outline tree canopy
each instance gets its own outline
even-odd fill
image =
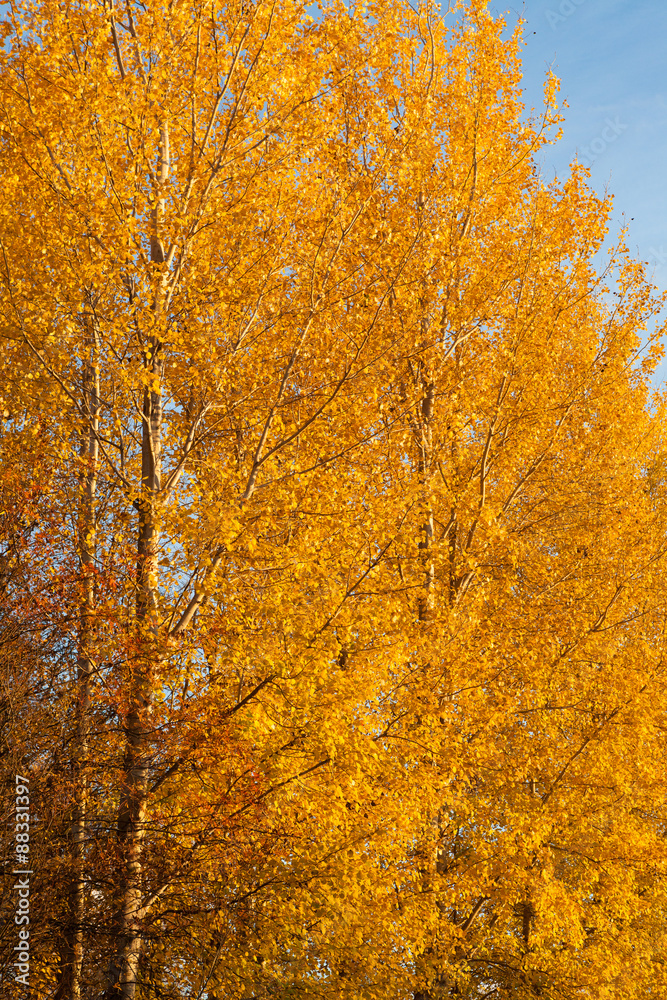
[[[478,0],[462,1],[444,17],[431,4],[200,0],[12,0],[4,6],[0,77],[0,410],[2,765],[7,797],[4,859],[13,853],[15,774],[30,784],[30,986],[15,981],[13,861],[3,867],[3,977],[12,995],[67,1000],[298,1000],[529,1000],[644,1000],[665,995],[667,677],[662,647],[667,612],[664,399],[649,392],[662,341],[653,321],[664,303],[620,238],[604,270],[597,263],[608,229],[611,200],[597,197],[581,164],[553,184],[541,178],[536,158],[559,126],[558,82],[547,77],[542,108],[526,112],[521,92],[521,23],[513,33]]]

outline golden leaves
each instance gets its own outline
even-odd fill
[[[78,663],[83,639],[95,663],[87,778],[97,790],[83,861],[96,894],[87,928],[84,979],[115,962],[105,935],[135,890],[148,910],[134,941],[155,990],[200,992],[208,974],[219,996],[267,996],[287,991],[341,998],[409,996],[418,980],[431,993],[562,989],[643,999],[628,971],[652,964],[661,921],[664,672],[661,657],[664,610],[662,414],[649,416],[642,375],[631,369],[644,324],[657,304],[641,270],[619,250],[618,306],[610,309],[592,263],[609,214],[576,167],[564,184],[540,185],[531,157],[545,136],[519,112],[517,45],[476,1],[452,37],[427,12],[392,3],[355,10],[332,4],[315,20],[296,4],[146,5],[117,13],[119,48],[114,47],[108,8],[84,6],[76,20],[48,0],[32,11],[44,38],[40,51],[16,36],[0,67],[6,143],[0,151],[6,185],[0,223],[3,254],[2,399],[11,401],[2,439],[8,513],[21,490],[37,490],[26,509],[48,504],[19,458],[39,444],[50,461],[56,512],[36,544],[13,523],[6,537],[30,554],[17,577],[15,611],[39,605],[64,657]],[[59,760],[84,738],[58,705],[81,703],[81,682],[53,669],[53,702],[21,711],[53,714],[51,750]],[[547,122],[556,123],[556,81],[547,80]],[[77,868],[70,844],[61,863],[65,888]],[[86,551],[92,568],[80,573],[76,558]],[[53,917],[68,925],[64,896]],[[73,809],[85,782],[67,792]]]

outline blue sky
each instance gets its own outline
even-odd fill
[[[591,169],[591,184],[601,194],[606,188],[615,196],[612,235],[626,221],[629,225],[628,246],[633,255],[649,263],[654,282],[662,289],[667,288],[667,198],[665,182],[667,158],[667,0],[527,0],[523,3],[494,1],[491,6],[495,13],[508,13],[510,27],[520,15],[525,18],[524,80],[526,107],[540,106],[544,74],[550,66],[562,82],[560,96],[568,101],[563,138],[556,146],[548,147],[541,157],[545,179],[564,174],[575,155]],[[667,380],[667,360],[661,366],[660,376]]]

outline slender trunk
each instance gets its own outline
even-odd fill
[[[129,702],[125,725],[125,748],[121,794],[118,818],[118,837],[122,852],[121,894],[115,922],[116,950],[111,966],[108,996],[134,1000],[136,995],[143,938],[143,856],[148,775],[151,752],[151,718],[155,669],[159,657],[156,583],[159,528],[157,497],[160,487],[160,465],[162,406],[161,394],[155,385],[144,393],[142,448],[142,494],[136,504],[139,515],[137,542],[136,654],[129,679]],[[152,370],[158,380],[161,363],[159,356],[160,346],[157,338],[151,338]]]
[[[418,599],[418,616],[420,621],[426,621],[430,616],[433,608],[435,571],[432,550],[434,531],[433,513],[430,507],[430,480],[432,460],[432,422],[434,413],[435,385],[431,379],[424,379],[424,391],[419,422],[421,435],[418,462],[420,484],[424,500],[424,521],[422,525],[422,536],[418,544],[423,582]]]
[[[417,449],[417,468],[422,499],[423,520],[420,529],[420,537],[418,547],[421,584],[417,599],[417,612],[420,623],[428,621],[432,614],[434,602],[434,592],[435,570],[432,551],[434,534],[433,514],[430,504],[430,481],[432,462],[432,426],[435,402],[435,385],[431,377],[422,369],[421,374],[421,386],[423,394],[415,426],[415,434]],[[433,992],[431,987],[425,985],[413,993],[414,1000],[433,1000]],[[422,874],[425,887],[430,883],[431,871],[424,847]],[[435,955],[435,948],[429,945],[424,952],[425,962],[419,962],[418,966],[432,962]],[[430,664],[425,663],[422,668],[426,674]]]
[[[99,385],[98,346],[96,328],[92,324],[90,360],[85,363],[83,378],[83,410],[85,422],[81,435],[80,456],[83,468],[78,540],[82,574],[83,593],[79,621],[79,626],[74,744],[72,763],[74,794],[73,814],[69,832],[69,847],[72,870],[68,906],[63,963],[55,1000],[80,1000],[84,942],[83,930],[85,898],[84,857],[89,787],[87,769],[91,678],[95,661],[95,567],[97,527],[95,507],[98,469]]]
[[[417,614],[420,622],[425,622],[431,617],[434,599],[434,582],[435,578],[432,547],[434,534],[433,514],[430,503],[430,481],[433,456],[432,426],[435,402],[435,384],[423,358],[417,362],[418,382],[422,396],[420,405],[414,421],[414,433],[417,458],[416,462],[423,519],[418,544],[418,559],[421,581],[417,599]],[[426,313],[425,284],[422,280],[422,352],[427,348],[428,323]],[[414,1000],[433,1000],[430,986],[425,985],[414,992]],[[430,866],[426,858],[427,848],[422,848],[424,862],[421,873],[425,888],[430,881]],[[430,946],[425,949],[424,959],[431,960],[434,954],[434,948]],[[418,212],[422,210],[424,202],[421,190],[418,199]],[[418,960],[416,972],[420,970],[426,963]],[[422,669],[425,675],[430,664],[424,663]]]
[[[456,501],[450,510],[450,526],[448,534],[449,579],[448,598],[450,607],[456,604],[458,597],[461,579],[457,574],[457,550],[460,546],[459,530]],[[458,494],[461,477],[461,470],[459,449],[457,433],[453,433],[451,438],[450,451],[450,477],[456,494]],[[454,360],[456,375],[456,385],[461,383],[461,349],[457,342],[454,351]],[[458,426],[459,410],[459,404],[455,403],[448,426],[448,431]]]
[[[115,953],[110,966],[107,999],[135,1000],[137,992],[143,943],[144,898],[143,867],[148,780],[151,752],[151,719],[155,671],[159,660],[159,633],[157,583],[160,522],[159,510],[162,440],[162,403],[163,345],[159,333],[162,323],[161,295],[165,285],[162,275],[154,303],[154,329],[145,346],[145,364],[150,377],[144,392],[142,420],[142,473],[141,494],[135,505],[138,511],[137,552],[136,654],[130,673],[128,708],[125,724],[125,750],[118,820],[118,837],[122,852],[122,868],[119,903],[115,920]],[[164,207],[164,191],[169,169],[169,142],[167,126],[163,124],[161,132],[159,183],[151,237],[151,261],[157,265],[164,264],[164,248],[159,234]]]

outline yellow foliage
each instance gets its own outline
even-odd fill
[[[665,487],[664,401],[647,397],[660,339],[644,331],[662,303],[620,241],[604,277],[592,262],[606,235],[610,203],[595,196],[580,165],[549,186],[538,177],[534,156],[559,124],[556,79],[547,77],[543,112],[529,119],[521,105],[520,27],[510,38],[482,0],[459,3],[449,28],[429,5],[266,2],[21,2],[9,5],[0,67],[0,229],[3,332],[0,340],[2,561],[9,729],[15,746],[6,766],[30,768],[39,823],[33,835],[40,906],[32,984],[59,997],[325,998],[332,1000],[567,997],[642,999],[664,995],[665,829]]]

